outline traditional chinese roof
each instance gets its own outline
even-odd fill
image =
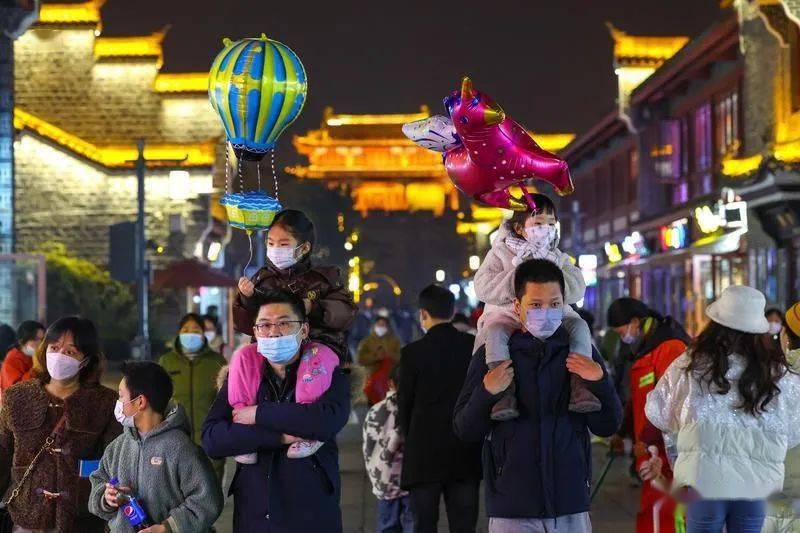
[[[616,28],[612,23],[606,23],[614,42],[614,49],[615,67],[657,67],[677,53],[689,40],[688,36],[634,36]]]

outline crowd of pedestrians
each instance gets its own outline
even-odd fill
[[[280,212],[267,235],[267,265],[250,278],[241,278],[232,308],[235,330],[249,341],[233,349],[226,346],[215,316],[184,315],[170,350],[156,362],[127,362],[116,392],[101,385],[105,364],[96,327],[85,318],[65,317],[48,326],[24,321],[10,340],[0,373],[0,533],[112,531],[211,532],[228,496],[232,496],[234,532],[341,532],[342,526],[338,434],[354,415],[350,407],[363,399],[370,407],[363,422],[363,456],[378,509],[377,522],[365,528],[383,533],[438,532],[442,503],[451,533],[477,531],[482,486],[490,533],[556,532],[581,533],[592,531],[592,443],[606,441],[612,453],[629,456],[631,473],[641,488],[636,532],[743,533],[794,531],[800,498],[800,303],[785,311],[767,308],[763,294],[746,286],[729,286],[706,311],[707,326],[693,339],[678,322],[634,298],[619,298],[608,307],[603,336],[594,337],[594,317],[575,308],[585,291],[583,276],[559,246],[557,209],[545,195],[533,195],[538,209],[517,213],[503,225],[475,277],[476,293],[486,306],[474,313],[457,313],[452,292],[433,284],[418,294],[418,332],[409,335],[389,313],[359,314],[336,267],[314,264],[314,226],[302,211]],[[356,346],[346,336],[367,315],[370,321]],[[236,467],[223,491],[225,460]]]

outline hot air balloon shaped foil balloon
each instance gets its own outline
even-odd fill
[[[283,43],[268,39],[263,33],[261,38],[250,38],[234,42],[229,39],[223,41],[225,46],[215,59],[210,70],[208,91],[212,106],[219,115],[230,143],[236,151],[237,157],[258,160],[267,152],[273,149],[279,136],[299,115],[305,103],[307,91],[306,72],[297,55]]]

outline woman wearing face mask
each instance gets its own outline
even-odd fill
[[[113,414],[117,396],[115,392],[100,385],[103,362],[96,329],[90,321],[75,316],[57,320],[48,330],[34,357],[42,371],[35,379],[16,384],[6,391],[0,417],[0,491],[13,520],[15,533],[40,532],[103,532],[105,523],[88,513],[89,476],[95,468],[105,448],[122,431]]]
[[[191,313],[183,317],[179,325],[179,334],[174,343],[174,349],[161,357],[158,362],[171,376],[174,386],[173,399],[184,407],[190,421],[193,432],[192,436],[195,443],[199,444],[201,439],[200,431],[204,419],[216,395],[216,378],[226,361],[221,355],[210,348],[204,333],[204,319],[199,315]],[[224,463],[215,463],[215,469],[221,481],[224,467]]]
[[[204,335],[208,344],[209,348],[216,352],[224,355],[225,346],[217,319],[211,315],[206,315],[203,317],[204,325]]]
[[[784,326],[784,315],[778,308],[770,308],[765,312],[765,316],[769,324],[769,334],[775,346],[779,349],[782,349],[781,344],[780,335]]]
[[[369,335],[362,340],[358,347],[357,354],[357,361],[360,365],[364,366],[368,375],[372,375],[381,365],[385,359],[389,358],[393,363],[399,360],[402,347],[400,340],[394,332],[388,318],[382,317],[378,317],[375,321],[372,329]]]
[[[26,321],[21,323],[17,331],[17,343],[8,352],[0,370],[0,393],[16,383],[27,380],[32,378],[33,358],[36,350],[44,339],[45,329],[43,325],[34,321]]]
[[[394,332],[387,317],[377,317],[370,334],[359,343],[357,354],[357,361],[364,369],[367,377],[364,392],[369,404],[373,405],[384,399],[389,387],[389,374],[394,365],[399,361],[402,347],[400,340]]]
[[[233,319],[236,330],[241,333],[252,335],[258,308],[258,295],[277,290],[287,291],[303,301],[309,320],[311,338],[330,347],[345,364],[350,361],[345,332],[354,321],[357,309],[342,281],[339,267],[314,265],[311,260],[315,239],[313,224],[303,212],[295,210],[285,210],[277,215],[268,233],[267,242],[268,265],[257,272],[252,280],[244,277],[239,280],[239,293],[233,304]]]
[[[532,194],[537,211],[518,212],[501,227],[492,247],[475,275],[475,290],[478,298],[487,304],[479,322],[474,351],[486,345],[486,361],[490,369],[499,365],[510,358],[508,344],[511,336],[518,327],[518,321],[513,309],[514,295],[513,281],[517,266],[527,259],[544,259],[553,262],[561,269],[566,281],[566,295],[563,313],[563,324],[570,336],[570,352],[592,358],[592,340],[588,326],[570,306],[584,298],[585,284],[581,270],[572,263],[569,256],[558,249],[557,224],[558,220],[555,205],[546,195]],[[572,378],[570,409],[574,412],[592,412],[600,409],[600,403],[588,390],[580,379]],[[516,407],[515,384],[505,390],[503,398],[493,406],[492,419],[500,421],[516,418],[519,414]]]

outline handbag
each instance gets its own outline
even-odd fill
[[[42,453],[49,452],[52,448],[58,434],[64,426],[66,419],[66,411],[60,419],[50,434],[45,440],[44,443],[34,457],[9,497],[6,501],[0,502],[0,533],[11,533],[13,528],[13,522],[8,507],[17,497],[23,485],[30,475],[38,461]]]

